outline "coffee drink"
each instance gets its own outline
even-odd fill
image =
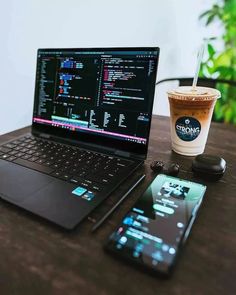
[[[175,90],[168,92],[168,96],[170,108],[171,131],[172,149],[179,154],[190,156],[194,156],[204,152],[206,142],[213,112],[216,101],[221,95],[219,91],[215,89],[206,87],[196,87],[194,88],[186,86],[182,86]]]

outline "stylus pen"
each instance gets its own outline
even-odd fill
[[[93,226],[92,231],[93,232],[99,228],[103,223],[115,210],[125,199],[138,185],[145,177],[146,176],[145,174],[138,178],[138,179],[135,183],[122,197],[106,214]]]

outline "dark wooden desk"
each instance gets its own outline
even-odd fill
[[[223,156],[228,164],[227,170],[223,179],[216,183],[206,183],[208,187],[203,204],[189,239],[182,253],[172,278],[168,280],[163,280],[149,275],[121,262],[103,252],[102,245],[117,224],[154,177],[149,168],[150,162],[155,159],[167,161],[175,161],[181,165],[180,177],[198,181],[199,179],[194,178],[190,168],[192,159],[172,153],[170,147],[169,120],[163,117],[154,117],[152,125],[149,153],[144,169],[147,175],[145,180],[130,196],[101,228],[94,235],[90,232],[93,219],[99,219],[126,190],[135,177],[129,180],[103,204],[93,212],[89,219],[83,222],[74,232],[68,233],[46,222],[7,203],[0,201],[0,294],[4,295],[13,294],[22,295],[51,294],[66,294],[70,295],[79,294],[131,294],[178,294],[182,295],[197,294],[236,294],[236,127],[213,123],[210,132],[206,152]],[[0,142],[22,133],[28,129],[23,129],[0,137]]]

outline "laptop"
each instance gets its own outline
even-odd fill
[[[39,49],[37,53],[37,62],[35,92],[31,132],[0,145],[0,197],[9,202],[48,220],[66,229],[72,229],[79,223],[96,207],[101,203],[144,162],[147,154],[155,87],[156,75],[159,56],[159,48],[113,48],[61,49]]]

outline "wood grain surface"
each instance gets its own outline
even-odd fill
[[[169,118],[154,116],[152,123],[149,151],[144,167],[129,179],[72,232],[67,232],[33,215],[3,201],[0,201],[0,295],[7,295],[35,295],[39,294],[72,295],[94,294],[99,295],[132,294],[169,294],[174,295],[205,294],[209,295],[222,294],[236,294],[236,128],[228,125],[212,123],[207,145],[206,152],[223,157],[227,162],[227,169],[223,178],[217,182],[207,182],[197,178],[191,173],[191,166],[192,158],[178,155],[171,151],[169,125]],[[129,210],[154,177],[149,167],[152,160],[174,161],[181,166],[179,177],[200,182],[207,185],[207,191],[201,208],[189,238],[182,252],[172,277],[167,280],[154,277],[107,254],[103,250],[103,245],[124,214]],[[147,176],[143,182],[132,193],[128,198],[97,232],[91,233],[92,226],[126,191],[140,172],[145,172]],[[0,143],[30,130],[28,127],[0,137]]]

